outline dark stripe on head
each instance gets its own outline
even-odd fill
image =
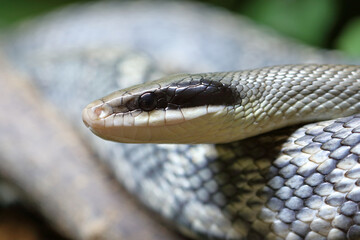
[[[235,103],[241,104],[241,101],[236,90],[231,88],[229,85],[225,85],[217,81],[212,81],[205,79],[200,79],[198,80],[184,81],[172,84],[166,87],[163,87],[152,92],[146,92],[140,96],[135,104],[136,106],[131,106],[129,110],[133,109],[137,107],[145,111],[150,111],[154,109],[173,109],[186,108],[211,105],[225,105],[227,106],[237,104]]]

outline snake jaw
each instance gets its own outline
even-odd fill
[[[114,112],[113,114],[107,115],[102,108],[107,108],[106,104],[101,103],[97,100],[93,104],[89,104],[83,111],[82,115],[85,125],[96,135],[106,140],[128,143],[145,143],[149,142],[156,143],[211,143],[223,141],[212,133],[205,122],[211,125],[210,128],[215,129],[223,125],[214,124],[220,112],[226,111],[226,107],[220,106],[196,107],[195,109],[184,109],[181,111],[169,110],[167,111],[157,110],[150,112],[134,112],[122,114]]]

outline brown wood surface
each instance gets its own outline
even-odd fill
[[[95,157],[71,127],[52,106],[47,103],[36,90],[22,75],[15,73],[7,63],[0,57],[0,108],[2,112],[0,119],[0,175],[20,188],[27,200],[62,234],[72,239],[136,239],[179,240],[184,238],[175,233],[155,217],[155,214],[148,212],[141,206],[115,182],[111,178],[105,168],[100,165]]]

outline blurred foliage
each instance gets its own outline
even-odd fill
[[[295,0],[257,0],[255,1],[250,1],[245,4],[241,12],[259,23],[265,23],[280,32],[291,37],[298,39],[310,45],[323,46],[330,31],[334,25],[337,15],[337,2],[334,0],[303,0],[299,1]]]
[[[360,20],[355,18],[360,16],[360,10],[357,8],[359,4],[357,0],[295,0],[245,0],[241,1],[235,0],[197,0],[226,8],[234,12],[250,17],[259,24],[266,25],[285,35],[295,38],[307,44],[324,48],[337,48],[353,56],[360,56]],[[8,27],[17,22],[73,2],[86,2],[90,0],[0,0],[0,28]]]
[[[360,56],[360,17],[354,19],[348,24],[347,25],[342,32],[339,37],[336,44],[337,49],[338,49],[347,53],[348,55],[353,56]]]
[[[4,28],[15,23],[24,19],[28,18],[47,12],[60,6],[74,2],[79,2],[81,1],[69,0],[12,0],[14,1],[6,0],[0,0],[0,28]]]

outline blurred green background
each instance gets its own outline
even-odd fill
[[[248,16],[260,24],[266,25],[286,35],[290,36],[310,45],[317,46],[322,48],[337,49],[343,51],[347,54],[353,56],[360,56],[360,10],[359,1],[353,0],[245,0],[241,1],[237,0],[199,0],[201,1],[226,8],[236,13]],[[75,2],[86,2],[89,0],[0,0],[0,28],[6,28],[17,22]]]

